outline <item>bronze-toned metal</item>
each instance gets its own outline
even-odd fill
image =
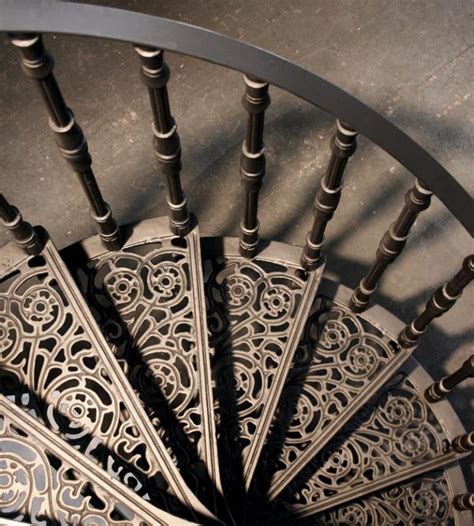
[[[412,347],[416,345],[420,337],[424,332],[428,326],[435,318],[439,317],[451,309],[456,302],[461,296],[464,288],[474,279],[474,254],[466,257],[463,262],[461,270],[450,280],[438,289],[432,296],[426,305],[424,311],[403,330],[398,337],[398,341],[401,347],[406,348]]]
[[[153,116],[153,142],[156,156],[160,164],[162,172],[166,176],[167,185],[170,229],[176,235],[184,236],[192,229],[191,220],[187,208],[187,200],[181,185],[180,174],[182,166],[181,159],[181,146],[176,124],[171,114],[167,85],[170,75],[170,71],[164,59],[162,50],[138,45],[134,48],[141,60],[141,80],[148,89]]]
[[[399,256],[407,242],[409,232],[419,213],[429,207],[431,199],[432,193],[422,182],[416,179],[414,186],[405,194],[405,205],[397,219],[390,227],[382,239],[376,254],[376,260],[367,275],[363,278],[351,298],[349,306],[355,312],[361,312],[367,308],[371,297],[375,291],[378,283],[388,266]]]
[[[456,495],[453,500],[453,504],[456,509],[461,510],[474,510],[474,493],[465,493],[464,494]]]
[[[460,383],[468,378],[474,378],[474,355],[471,355],[458,369],[449,375],[434,383],[426,390],[425,395],[428,401],[433,402],[437,402],[443,399]]]
[[[321,455],[314,458],[306,467],[301,477],[288,487],[285,503],[293,518],[310,516],[342,505],[392,486],[397,486],[415,478],[437,470],[457,459],[462,458],[474,448],[474,432],[458,436],[448,445],[449,441],[419,390],[404,374],[393,377],[379,394],[375,403],[363,409]],[[432,506],[436,508],[436,500],[432,499]]]
[[[307,270],[313,270],[317,265],[321,257],[321,252],[324,241],[324,235],[327,224],[331,219],[338,206],[342,190],[342,181],[348,158],[353,155],[357,147],[356,138],[359,133],[341,121],[337,120],[337,130],[330,143],[332,152],[326,174],[320,181],[320,186],[317,192],[314,205],[314,219],[312,227],[306,238],[306,243],[302,253],[301,264]]]
[[[194,488],[199,499],[212,507],[215,495],[222,492],[219,472],[209,347],[208,343],[199,231],[196,225],[185,238],[178,239],[169,232],[168,221],[166,217],[147,220],[133,225],[122,250],[111,253],[103,250],[96,236],[85,240],[67,252],[66,260],[98,323],[127,377],[139,396],[145,410],[189,486]]]
[[[82,454],[4,396],[0,394],[0,472],[2,476],[2,497],[0,501],[0,517],[5,512],[8,517],[20,520],[26,518],[34,524],[41,524],[46,517],[49,524],[87,524],[99,526],[118,525],[142,526],[149,524],[164,526],[175,526],[192,524],[155,507],[101,469],[96,463]],[[0,519],[0,524],[11,524],[4,521]]]
[[[43,245],[38,234],[31,224],[23,220],[22,216],[17,208],[10,204],[6,199],[3,194],[0,193],[0,217],[2,225],[10,231],[15,242],[23,250],[28,254],[32,255],[36,255],[41,252]]]
[[[4,273],[0,282],[0,333],[2,337],[0,345],[0,388],[2,393],[15,401],[77,448],[84,455],[97,459],[103,467],[114,466],[123,481],[142,488],[148,479],[148,492],[174,514],[184,513],[183,507],[203,516],[212,517],[183,480],[166,448],[146,414],[138,398],[94,320],[90,309],[84,300],[51,240],[46,239],[41,255],[28,257],[3,251],[0,267]]]
[[[116,250],[122,245],[123,241],[119,227],[113,218],[110,208],[103,198],[92,169],[92,161],[84,135],[74,116],[73,112],[67,107],[53,72],[54,64],[53,57],[45,50],[41,35],[10,35],[10,41],[20,53],[22,70],[38,86],[49,115],[49,124],[61,154],[68,163],[70,167],[77,175],[91,207],[91,214],[95,222],[104,245],[111,250]]]
[[[263,140],[265,112],[271,101],[268,91],[269,87],[268,83],[244,75],[245,91],[242,101],[243,106],[248,114],[246,138],[243,142],[240,167],[241,181],[245,192],[244,209],[244,215],[241,224],[240,254],[248,258],[253,258],[257,252],[259,223],[258,218],[258,204],[259,192],[261,188],[266,167],[265,148]]]

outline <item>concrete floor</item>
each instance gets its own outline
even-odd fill
[[[472,161],[474,108],[471,95],[474,60],[473,29],[474,5],[470,0],[402,0],[391,2],[376,0],[330,0],[188,1],[113,0],[98,3],[137,10],[207,27],[268,49],[298,63],[348,91],[390,118],[438,159],[469,192],[473,193]],[[157,172],[151,145],[150,118],[147,95],[139,80],[137,59],[130,45],[64,36],[46,36],[46,43],[55,56],[57,77],[88,138],[97,178],[120,223],[165,213],[163,183]],[[238,235],[241,207],[238,165],[245,120],[240,101],[243,90],[241,75],[190,58],[167,54],[172,73],[170,88],[172,108],[178,124],[183,146],[183,180],[193,211],[198,215],[204,235]],[[32,85],[21,75],[15,51],[6,46],[0,47],[0,139],[1,191],[22,209],[29,221],[45,225],[61,248],[95,231],[77,182],[60,158],[47,129],[45,113]],[[274,88],[266,126],[268,172],[261,198],[261,232],[263,237],[301,245],[311,222],[313,195],[329,156],[328,143],[335,119]],[[347,171],[346,184],[339,209],[327,232],[328,272],[353,288],[369,266],[380,238],[401,207],[403,194],[413,181],[409,172],[362,137],[359,149]],[[436,198],[430,209],[419,218],[404,254],[391,269],[379,289],[377,301],[408,322],[438,284],[450,277],[473,247],[471,238]],[[457,366],[473,351],[474,286],[470,286],[457,306],[431,327],[415,355],[436,379]],[[474,384],[471,379],[451,397],[467,428],[474,429]],[[464,463],[472,478],[474,467]],[[7,238],[1,233],[0,244]]]

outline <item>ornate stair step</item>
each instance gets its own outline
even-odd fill
[[[124,485],[115,480],[90,459],[83,455],[5,397],[0,394],[0,475],[2,479],[2,497],[0,501],[0,515],[34,524],[44,523],[90,524],[95,526],[126,525],[141,526],[145,524],[168,526],[192,524],[154,507]],[[1,518],[0,524],[4,525],[20,523]]]
[[[285,508],[292,513],[293,518],[309,516],[344,505],[348,502],[402,484],[410,480],[438,470],[469,453],[474,444],[474,435],[464,434],[450,441],[439,420],[423,397],[423,393],[405,373],[399,373],[389,381],[370,404],[365,406],[322,452],[307,465],[279,497]],[[417,505],[420,513],[436,506],[436,499],[424,504],[421,495]],[[435,513],[436,509],[431,509],[431,514]]]
[[[54,245],[43,231],[44,247],[40,255],[31,257],[24,254],[16,245],[10,244],[2,248],[0,264],[0,322],[3,334],[8,335],[1,341],[1,387],[3,394],[12,397],[17,405],[22,406],[86,455],[100,461],[102,466],[136,488],[145,487],[148,494],[152,494],[161,507],[178,514],[193,512],[208,517],[212,516],[186,485],[161,440],[157,435],[133,390],[97,326],[87,306]]]
[[[184,237],[179,238],[170,233],[167,218],[155,218],[130,227],[127,241],[120,251],[109,252],[104,249],[97,235],[67,250],[66,260],[95,317],[113,352],[118,359],[131,384],[139,396],[146,411],[189,486],[202,500],[212,505],[213,494],[221,492],[214,421],[212,388],[198,226]]]
[[[324,262],[313,272],[305,273],[299,265],[299,254],[295,255],[286,245],[275,243],[271,252],[264,247],[256,258],[249,260],[240,256],[238,241],[234,239],[206,239],[203,246],[208,322],[210,333],[210,344],[214,351],[212,370],[216,388],[215,398],[220,461],[224,486],[231,490],[235,502],[239,492],[248,489],[274,416],[283,386],[324,268]]]

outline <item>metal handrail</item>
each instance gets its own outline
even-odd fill
[[[109,7],[55,2],[50,0],[0,0],[0,32],[53,33],[70,34],[103,38],[146,45],[202,59],[261,79],[301,98],[347,123],[389,154],[428,186],[474,238],[473,199],[461,185],[430,154],[396,126],[374,110],[334,85],[303,68],[272,53],[221,34],[187,24],[158,17]]]

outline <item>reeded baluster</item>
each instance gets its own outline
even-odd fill
[[[371,296],[375,291],[378,283],[388,266],[395,261],[395,260],[402,251],[407,241],[409,232],[419,213],[429,207],[432,194],[421,181],[416,180],[414,186],[405,194],[405,205],[397,219],[390,227],[383,237],[376,253],[376,259],[370,271],[361,281],[358,287],[355,291],[350,301],[349,306],[354,312],[362,312],[368,306]]]
[[[91,214],[96,223],[101,238],[105,246],[112,250],[119,249],[123,243],[122,236],[119,228],[112,216],[110,208],[103,198],[91,167],[92,161],[86,140],[80,127],[77,123],[73,113],[66,104],[53,73],[54,63],[53,58],[45,49],[40,35],[14,35],[10,37],[11,42],[18,50],[22,59],[22,70],[27,76],[35,81],[39,88],[49,114],[49,124],[54,134],[54,138],[62,155],[66,160],[71,168],[77,175],[91,207]]]
[[[145,46],[135,46],[135,49],[141,60],[141,80],[148,89],[153,116],[153,142],[156,155],[167,181],[167,200],[169,212],[170,229],[175,235],[185,236],[191,230],[191,223],[187,208],[187,201],[181,185],[180,174],[182,166],[181,161],[181,150],[180,141],[175,121],[171,114],[167,86],[170,75],[169,69],[163,57],[163,51]]]
[[[307,270],[312,270],[316,268],[321,257],[321,251],[324,241],[324,235],[327,224],[331,219],[338,205],[340,199],[342,188],[342,181],[345,167],[350,156],[355,152],[357,144],[355,139],[359,133],[337,119],[337,132],[332,138],[330,142],[332,153],[326,173],[320,182],[320,186],[317,192],[314,207],[314,219],[311,231],[307,235],[305,245],[302,256],[302,266]]]
[[[431,402],[436,402],[441,400],[447,396],[457,385],[468,378],[474,378],[474,355],[471,355],[462,365],[461,367],[451,374],[434,383],[426,390],[425,395],[426,399]]]
[[[242,151],[240,168],[242,185],[245,191],[245,198],[244,215],[241,226],[240,252],[242,256],[250,258],[254,257],[257,251],[259,223],[258,218],[258,200],[260,191],[265,173],[266,162],[263,138],[265,112],[271,101],[268,91],[269,84],[244,75],[245,91],[242,101],[243,107],[248,112],[247,130],[246,137],[242,145]]]
[[[461,270],[449,281],[447,282],[434,293],[426,305],[424,311],[409,325],[399,334],[398,341],[401,346],[406,348],[414,346],[427,327],[435,318],[439,317],[450,309],[460,297],[464,288],[474,279],[474,255],[470,255],[464,259]]]
[[[6,199],[3,194],[0,193],[0,216],[2,224],[4,227],[11,231],[13,238],[17,245],[21,247],[27,254],[36,255],[40,253],[43,247],[43,245],[35,229],[28,222],[24,221],[18,209],[9,203]]]
[[[453,500],[453,504],[454,508],[461,511],[470,510],[474,510],[474,493],[466,493],[455,496]]]

